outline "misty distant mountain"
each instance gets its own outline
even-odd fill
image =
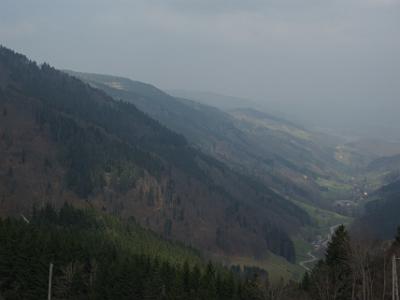
[[[226,110],[241,108],[251,108],[272,114],[272,115],[286,119],[294,120],[297,124],[301,124],[314,129],[328,134],[337,135],[353,140],[364,139],[374,139],[395,140],[400,141],[400,124],[394,112],[400,109],[399,103],[395,103],[391,106],[374,106],[368,101],[334,101],[291,101],[290,104],[285,101],[274,101],[274,99],[254,100],[250,100],[237,97],[222,95],[217,93],[176,89],[167,91],[174,96],[193,100]]]
[[[302,201],[311,202],[326,206],[330,206],[330,200],[323,198],[320,193],[325,189],[318,184],[322,179],[328,179],[341,180],[339,175],[347,166],[335,158],[335,142],[328,141],[327,137],[323,137],[279,116],[249,108],[232,108],[224,110],[187,99],[174,97],[150,85],[120,77],[94,74],[80,73],[69,71],[69,73],[82,79],[94,86],[103,90],[116,99],[120,99],[134,104],[140,109],[159,121],[169,128],[184,135],[192,145],[211,155],[241,173],[256,177],[270,187],[282,194]],[[219,97],[220,106],[228,107],[229,98]],[[209,99],[200,102],[214,102]]]
[[[394,156],[400,153],[400,140],[396,141],[397,140],[386,140],[382,138],[366,138],[362,139],[359,139],[355,141],[348,143],[348,145],[372,157],[378,158],[381,157],[387,157]]]
[[[251,107],[257,106],[257,103],[253,101],[237,97],[229,96],[224,95],[210,92],[194,91],[176,89],[174,90],[166,90],[167,93],[171,95],[179,98],[183,98],[197,101],[197,102],[205,104],[226,110],[238,108]]]
[[[271,116],[278,117],[284,119],[293,119],[293,116],[289,116],[280,111],[275,110],[267,103],[231,96],[224,95],[216,93],[200,91],[193,91],[178,89],[172,90],[166,90],[167,93],[178,98],[182,98],[192,100],[204,104],[219,108],[225,111],[246,108],[258,110],[267,113]]]

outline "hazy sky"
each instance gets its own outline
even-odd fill
[[[59,68],[63,68],[120,75],[151,83],[166,89],[175,88],[210,91],[255,99],[273,104],[274,108],[329,126],[340,117],[346,125],[350,119],[356,120],[359,126],[368,123],[400,128],[400,0],[172,0],[0,0],[0,43],[23,53],[40,62],[46,61]]]

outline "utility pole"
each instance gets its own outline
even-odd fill
[[[51,300],[52,292],[52,284],[53,268],[53,263],[50,263],[49,270],[49,274],[48,291],[48,300]]]
[[[21,215],[22,219],[28,224],[30,224],[30,222],[22,213]]]
[[[392,257],[392,300],[400,300],[399,295],[398,283],[397,268],[397,263],[396,261],[400,258],[396,258],[396,257],[394,254]]]

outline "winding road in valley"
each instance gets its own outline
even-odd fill
[[[307,271],[311,271],[310,267],[306,266],[318,260],[319,258],[314,255],[313,252],[320,250],[322,247],[326,247],[337,227],[338,227],[342,224],[338,224],[331,226],[329,232],[324,240],[320,241],[315,241],[315,244],[317,244],[315,251],[309,251],[306,255],[310,258],[299,262],[299,265]]]
[[[310,264],[314,262],[319,259],[314,255],[313,255],[311,251],[310,250],[307,254],[310,258],[311,259],[301,261],[300,263],[299,261],[299,265],[307,271],[311,271],[311,270],[308,266],[307,268],[307,264]]]

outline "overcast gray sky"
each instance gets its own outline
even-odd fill
[[[40,62],[46,61],[57,67],[127,76],[133,79],[149,82],[166,89],[204,90],[254,99],[273,104],[273,108],[312,120],[322,126],[337,125],[339,117],[346,126],[385,126],[400,129],[400,0],[172,0],[0,0],[0,43],[23,53]]]

